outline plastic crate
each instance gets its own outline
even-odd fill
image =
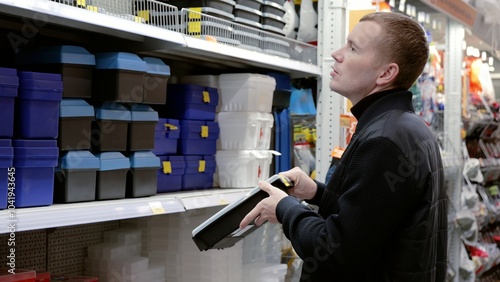
[[[8,68],[0,68],[0,103],[2,106],[2,111],[0,111],[0,138],[10,138],[13,136],[14,128],[14,117],[15,99],[18,95],[19,80],[17,74],[17,70]]]

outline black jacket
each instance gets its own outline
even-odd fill
[[[361,101],[351,110],[358,120],[356,131],[328,185],[318,183],[318,191],[314,199],[308,202],[319,207],[318,213],[301,204],[298,200],[290,196],[280,201],[276,210],[278,220],[282,223],[285,235],[290,239],[295,250],[303,260],[302,281],[398,281],[407,282],[444,281],[446,273],[447,233],[447,204],[440,150],[435,136],[421,118],[416,115],[411,104],[412,92],[393,90],[372,94]]]

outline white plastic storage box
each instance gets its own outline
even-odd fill
[[[219,149],[227,150],[240,149],[270,149],[271,133],[274,120],[272,113],[250,112],[220,112],[217,116],[220,130],[219,145]]]
[[[284,282],[287,271],[287,264],[280,264],[262,263],[258,262],[256,263],[247,264],[243,265],[243,282]]]
[[[221,100],[221,111],[248,111],[271,112],[272,108],[273,93],[276,86],[275,78],[267,75],[247,73],[236,74],[221,74],[219,77],[219,88]]]
[[[218,174],[219,186],[222,188],[242,188],[255,187],[259,180],[266,180],[270,174],[270,168],[272,157],[276,152],[269,150],[218,150],[216,154],[217,174]]]

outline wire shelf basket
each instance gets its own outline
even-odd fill
[[[316,46],[285,37],[276,28],[262,25],[256,22],[250,22],[235,18],[232,14],[214,10],[210,7],[192,8],[183,8],[179,11],[178,7],[163,2],[152,0],[51,0],[51,1],[121,18],[181,33],[185,35],[253,51],[277,56],[315,65],[317,64],[317,50]]]
[[[178,15],[178,8],[174,6],[161,2],[153,0],[50,0],[54,2],[88,10],[94,12],[109,15],[114,17],[121,18],[162,28],[174,31],[179,32]]]
[[[288,38],[282,35],[264,30],[251,26],[239,23],[215,16],[206,14],[200,9],[186,8],[182,8],[180,12],[180,32],[186,35],[211,41],[217,42],[221,44],[236,46],[241,48],[274,55],[299,61],[312,64],[317,64],[317,50],[316,46]]]

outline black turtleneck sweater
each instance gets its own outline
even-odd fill
[[[283,224],[283,231],[290,240],[296,252],[304,261],[301,281],[444,281],[446,270],[446,240],[447,236],[446,207],[446,197],[442,167],[438,144],[434,135],[420,118],[414,112],[411,102],[412,92],[400,90],[389,90],[369,95],[358,102],[351,110],[358,120],[355,133],[328,185],[319,183],[315,197],[307,202],[319,206],[318,213],[301,204],[293,196],[286,197],[277,204],[276,213],[278,221]]]

